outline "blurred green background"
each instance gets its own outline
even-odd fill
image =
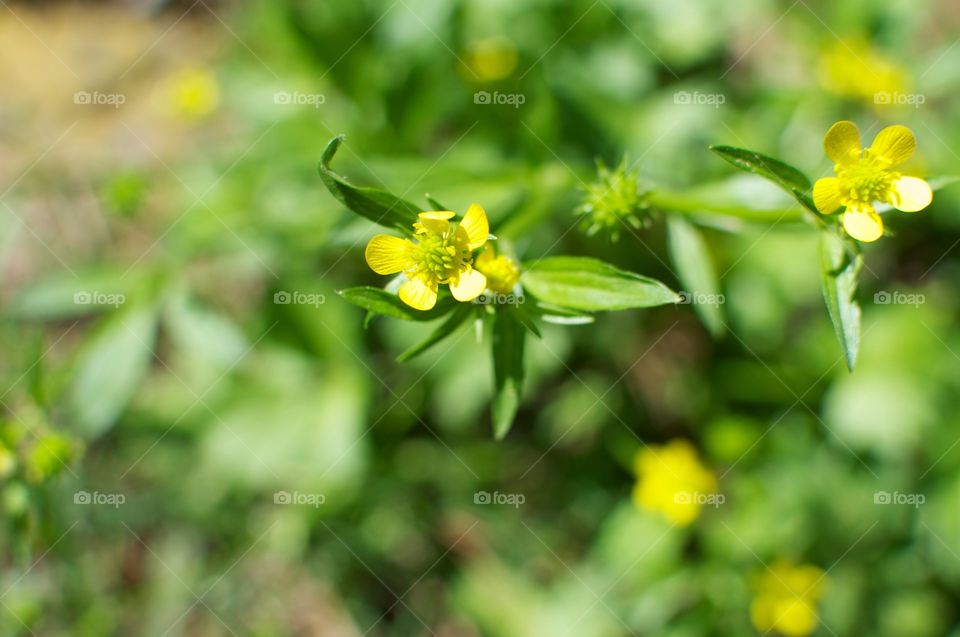
[[[959,172],[960,7],[951,0],[579,0],[135,1],[123,2],[4,2],[0,8],[0,301],[2,534],[0,538],[0,634],[45,636],[380,635],[490,636],[749,635],[756,578],[779,560],[815,565],[827,573],[814,635],[960,636],[960,372],[958,190],[944,189],[923,213],[888,217],[893,236],[866,248],[863,351],[856,373],[847,373],[821,300],[815,233],[803,223],[701,218],[725,296],[723,334],[714,340],[687,305],[601,315],[593,326],[549,327],[528,350],[528,380],[517,424],[502,444],[490,439],[488,350],[469,329],[407,365],[392,359],[428,333],[426,325],[379,319],[363,330],[363,313],[336,297],[343,286],[384,284],[364,264],[361,247],[377,229],[336,204],[317,178],[316,161],[332,135],[348,135],[334,167],[359,183],[383,187],[425,205],[426,192],[461,213],[473,200],[484,204],[496,232],[528,260],[549,254],[593,255],[681,288],[666,256],[663,215],[617,241],[580,233],[574,213],[599,159],[614,165],[625,153],[651,184],[769,208],[788,205],[784,196],[752,176],[737,174],[705,148],[723,142],[783,157],[816,178],[831,172],[820,141],[834,120],[853,119],[868,139],[887,123],[905,123],[917,135],[921,175]],[[685,528],[632,503],[636,451],[678,438],[691,440],[726,498]],[[484,503],[484,492],[512,495],[517,505]]]

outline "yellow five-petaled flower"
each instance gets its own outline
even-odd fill
[[[487,288],[487,278],[472,266],[474,251],[483,246],[489,236],[489,226],[486,214],[480,205],[472,204],[459,223],[450,221],[456,214],[450,211],[431,211],[419,213],[418,221],[413,224],[415,241],[384,234],[374,236],[367,245],[364,255],[368,264],[378,274],[388,275],[403,272],[408,277],[399,290],[399,297],[406,304],[418,310],[429,310],[436,305],[439,284],[448,284],[453,297],[459,301],[472,301]]]
[[[814,184],[813,197],[817,210],[826,214],[836,212],[841,206],[845,207],[842,220],[844,228],[851,237],[866,242],[873,242],[883,235],[883,223],[874,206],[874,202],[882,202],[904,212],[916,212],[926,207],[932,202],[932,191],[930,185],[922,179],[903,175],[894,169],[912,156],[916,145],[912,131],[901,125],[890,126],[880,131],[869,148],[861,148],[859,131],[853,122],[841,121],[831,126],[824,139],[824,147],[827,155],[835,164],[836,177],[821,178]]]

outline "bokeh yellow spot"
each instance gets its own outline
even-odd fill
[[[465,62],[469,70],[470,79],[480,82],[490,82],[502,79],[510,75],[517,66],[518,56],[516,47],[510,40],[500,37],[491,37],[475,41],[469,45],[466,53]]]
[[[675,439],[662,446],[648,446],[639,451],[635,460],[637,480],[633,493],[634,502],[641,508],[658,512],[677,525],[686,526],[695,520],[705,504],[722,502],[722,495],[717,493],[717,482],[712,472],[702,464],[694,447],[687,440]]]
[[[201,119],[216,109],[220,101],[219,85],[215,76],[212,72],[206,69],[194,68],[189,68],[180,71],[171,78],[169,93],[173,112],[176,116],[186,119]]]
[[[818,620],[816,605],[823,592],[825,575],[821,569],[812,565],[796,565],[782,561],[774,564],[757,579],[755,586],[756,593],[751,608],[751,618],[755,628],[764,633],[774,631],[789,637],[803,637],[813,632],[816,627]]]

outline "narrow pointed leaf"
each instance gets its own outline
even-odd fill
[[[444,322],[440,325],[424,340],[408,349],[397,357],[397,362],[405,362],[421,354],[447,338],[458,330],[471,315],[471,306],[464,303],[455,308]]]
[[[350,288],[339,291],[339,295],[348,302],[376,314],[404,320],[419,321],[427,321],[436,319],[444,315],[452,309],[458,303],[449,297],[441,297],[433,309],[425,311],[417,310],[408,306],[402,302],[398,296],[379,288],[365,286]]]
[[[859,350],[861,330],[861,310],[856,297],[863,260],[859,251],[852,253],[847,248],[844,241],[832,232],[822,231],[820,235],[820,252],[823,292],[826,305],[849,370],[854,369]]]
[[[341,135],[331,140],[323,152],[319,165],[319,174],[324,184],[333,196],[353,212],[374,222],[407,234],[412,233],[412,226],[421,210],[415,205],[386,191],[374,188],[353,186],[343,177],[330,169],[329,164],[345,138]]]
[[[523,366],[526,329],[516,318],[513,311],[505,310],[496,313],[493,326],[492,352],[494,367],[494,394],[491,408],[492,414],[494,438],[501,441],[512,427],[517,412],[519,408],[524,373]]]
[[[153,349],[157,330],[157,309],[152,304],[127,308],[106,318],[100,329],[86,344],[77,359],[70,383],[64,396],[64,410],[69,423],[87,439],[94,439],[114,425],[131,400],[154,359]]]
[[[738,168],[742,170],[756,174],[776,183],[792,194],[793,190],[807,191],[812,187],[809,179],[798,169],[782,161],[750,150],[724,145],[714,145],[709,148],[724,159]]]
[[[699,230],[685,219],[672,214],[668,220],[668,247],[671,259],[676,268],[678,277],[686,292],[684,300],[692,304],[694,310],[711,333],[716,337],[723,332],[723,313],[721,304],[723,300],[715,267],[705,240]]]

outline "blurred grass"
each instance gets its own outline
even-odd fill
[[[375,229],[336,205],[315,174],[319,152],[334,134],[347,133],[337,170],[423,203],[426,192],[457,211],[480,200],[499,235],[528,260],[551,254],[593,255],[672,284],[662,220],[616,243],[577,232],[573,212],[599,158],[611,166],[628,153],[645,179],[683,194],[710,185],[720,198],[765,209],[786,204],[706,151],[710,143],[730,143],[788,159],[814,177],[829,172],[819,141],[833,120],[852,118],[870,135],[887,123],[904,123],[918,135],[921,173],[957,174],[958,10],[947,0],[802,2],[618,1],[301,3],[253,1],[239,3],[16,3],[0,8],[0,175],[0,256],[3,267],[0,373],[5,447],[18,451],[1,489],[5,514],[0,546],[0,633],[7,635],[730,635],[753,634],[749,616],[753,577],[779,558],[815,564],[829,573],[816,635],[960,635],[960,445],[956,444],[960,338],[957,323],[956,190],[945,189],[925,213],[889,217],[895,236],[866,249],[864,344],[858,372],[847,374],[823,309],[812,233],[796,223],[717,223],[705,232],[726,298],[724,334],[714,341],[687,306],[601,316],[593,326],[547,329],[530,347],[524,405],[508,439],[494,444],[488,431],[489,361],[471,329],[404,366],[392,359],[427,333],[426,327],[379,319],[369,329],[335,291],[349,285],[382,284],[364,265],[360,248]],[[632,456],[641,446],[677,437],[691,438],[717,476],[727,501],[682,530],[631,504]],[[904,93],[925,95],[921,106],[879,106],[849,85],[869,55],[900,68]],[[824,79],[823,60],[837,54],[857,57],[852,75]],[[875,505],[876,492],[925,495],[923,506]],[[479,491],[524,495],[521,507],[476,504]],[[125,495],[120,507],[74,503],[79,492]],[[519,106],[475,103],[478,91],[525,96]],[[277,493],[324,495],[321,506],[277,504]],[[877,292],[924,295],[918,306],[876,303]],[[678,91],[725,96],[721,105],[677,103]],[[120,106],[75,103],[78,92],[125,97]],[[313,296],[317,304],[277,304],[278,291]],[[197,73],[212,79],[214,89],[182,84]]]

